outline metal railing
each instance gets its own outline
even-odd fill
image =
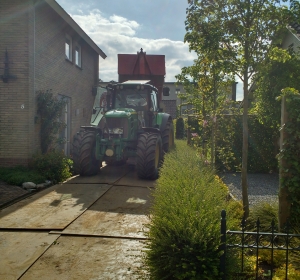
[[[290,228],[288,224],[284,233],[277,233],[274,220],[271,222],[270,232],[262,232],[259,218],[256,223],[256,231],[252,232],[246,230],[246,220],[242,218],[241,231],[235,231],[227,230],[226,225],[226,211],[222,209],[221,216],[221,244],[220,249],[223,253],[220,258],[220,269],[222,280],[230,279],[226,269],[226,254],[229,249],[234,248],[241,250],[241,267],[239,275],[247,275],[244,270],[245,258],[245,251],[252,250],[252,253],[256,260],[255,275],[255,279],[258,279],[259,275],[259,252],[262,250],[270,250],[270,272],[266,279],[272,279],[274,272],[274,254],[275,250],[285,251],[285,279],[288,280],[288,275],[289,253],[292,251],[300,251],[300,245],[295,247],[293,244],[292,240],[296,238],[300,238],[300,235],[290,233]],[[228,237],[233,238],[235,244],[229,244]]]

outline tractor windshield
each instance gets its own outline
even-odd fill
[[[115,106],[114,104],[115,109],[120,108],[132,108],[138,110],[144,110],[147,108],[148,102],[147,103],[148,90],[144,89],[145,90],[129,89],[121,89],[123,90],[118,90],[116,91],[115,100]]]

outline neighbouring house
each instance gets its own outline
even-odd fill
[[[295,51],[299,51],[300,43],[300,24],[296,23],[293,24],[287,27],[287,31],[285,34],[285,36],[282,41],[282,48],[286,49],[290,47],[293,47]]]
[[[183,85],[178,85],[174,82],[165,82],[163,86],[168,87],[170,88],[170,92],[169,96],[163,96],[162,101],[165,107],[165,111],[170,114],[173,118],[175,118],[182,115],[191,114],[192,112],[192,105],[190,104],[186,104],[184,100],[182,100],[179,96],[179,94],[185,94],[185,91]]]
[[[105,54],[79,26],[55,0],[10,0],[8,1],[0,1],[0,166],[27,165],[33,154],[40,149],[39,122],[37,111],[36,99],[37,91],[44,91],[52,89],[52,92],[60,98],[65,98],[68,102],[66,107],[64,119],[67,125],[63,133],[67,141],[63,148],[66,154],[70,154],[70,142],[73,136],[79,129],[81,125],[89,125],[94,98],[92,91],[93,86],[97,86],[99,77],[99,60],[107,58]]]

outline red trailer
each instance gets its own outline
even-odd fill
[[[165,55],[148,55],[142,50],[136,54],[118,54],[118,64],[119,84],[128,80],[150,80],[152,85],[158,89],[159,97],[159,101],[163,100],[162,99],[162,94],[165,75],[166,74],[165,67]]]

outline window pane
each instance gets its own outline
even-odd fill
[[[70,59],[70,46],[68,42],[66,42],[65,45],[65,52],[66,58]]]
[[[79,51],[77,50],[75,50],[75,61],[76,65],[79,65]]]

